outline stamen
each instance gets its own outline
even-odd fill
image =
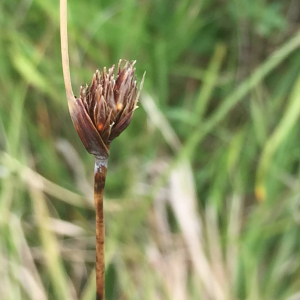
[[[117,103],[116,107],[118,111],[122,109],[123,108],[123,104],[121,103]]]
[[[105,124],[100,123],[97,125],[97,129],[100,131],[103,129],[104,125]]]

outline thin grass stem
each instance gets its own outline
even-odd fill
[[[68,43],[67,22],[67,0],[60,0],[60,27],[61,47],[61,51],[62,63],[64,82],[68,101],[69,101],[73,100],[73,96],[74,98],[71,82],[70,73],[69,62],[68,47]]]
[[[105,260],[104,251],[105,233],[105,229],[103,207],[103,198],[107,168],[107,158],[97,158],[97,156],[95,160],[94,183],[94,196],[96,216],[96,300],[105,300]]]

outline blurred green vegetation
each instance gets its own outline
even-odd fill
[[[139,108],[127,130],[112,143],[105,197],[106,233],[106,272],[107,300],[162,299],[190,300],[277,299],[295,300],[300,298],[300,125],[300,2],[296,0],[164,0],[103,0],[73,1],[68,2],[69,49],[73,90],[77,94],[81,84],[90,82],[94,70],[117,63],[120,58],[137,61],[137,76],[147,73]],[[59,35],[59,1],[41,0],[1,0],[0,5],[0,294],[1,300],[95,299],[94,264],[95,255],[93,193],[93,157],[87,154],[74,129],[68,111],[62,76]]]

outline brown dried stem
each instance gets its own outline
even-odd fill
[[[107,158],[103,157],[97,158],[97,156],[95,160],[94,183],[94,197],[96,213],[96,300],[105,300],[105,260],[104,251],[105,233],[105,229],[103,207],[103,198],[105,183],[107,168]]]

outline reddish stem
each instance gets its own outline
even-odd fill
[[[100,158],[96,158],[95,162],[94,183],[94,196],[96,216],[96,300],[105,300],[105,261],[104,252],[105,230],[104,218],[103,207],[103,198],[107,168],[107,158],[102,157]]]

